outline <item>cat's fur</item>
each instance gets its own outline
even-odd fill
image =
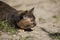
[[[14,27],[20,27],[18,28],[26,29],[34,27],[36,25],[35,20],[35,15],[34,17],[33,12],[34,8],[33,8],[29,10],[23,11],[19,11],[10,6],[4,2],[0,1],[0,20],[6,21],[5,20],[8,22],[13,24],[14,25],[16,26]]]

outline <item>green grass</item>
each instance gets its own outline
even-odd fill
[[[57,3],[57,1],[55,0],[49,0],[53,3]]]
[[[9,23],[4,21],[0,21],[0,31],[1,31],[13,34],[16,33],[16,28],[15,30],[14,26],[10,25]]]
[[[60,40],[60,36],[52,36],[52,39],[56,40]]]
[[[29,40],[33,37],[29,36],[27,36],[22,39],[24,40]]]
[[[39,18],[39,21],[42,23],[46,23],[46,20],[43,18]]]
[[[53,17],[54,18],[58,18],[55,14]]]
[[[29,36],[28,36],[24,38],[24,40],[28,40],[29,38]]]

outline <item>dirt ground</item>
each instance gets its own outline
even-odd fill
[[[60,32],[60,0],[0,0],[0,1],[4,1],[5,2],[11,6],[18,10],[28,10],[34,7],[35,9],[34,10],[34,14],[36,18],[36,23],[37,23],[36,27],[34,27],[32,32],[20,32],[16,34],[18,35],[9,35],[5,33],[0,33],[1,34],[0,39],[1,40],[54,40],[48,35],[49,34],[41,29],[42,28],[43,28],[50,33],[53,33]]]

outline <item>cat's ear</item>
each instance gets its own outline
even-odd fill
[[[30,9],[29,12],[32,13],[33,13],[34,9],[34,7]]]
[[[20,10],[18,11],[18,15],[23,14],[29,12],[26,10],[27,11]]]

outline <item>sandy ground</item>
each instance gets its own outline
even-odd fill
[[[0,36],[0,40],[20,40],[18,39],[23,40],[25,39],[22,39],[28,37],[28,39],[26,40],[54,40],[50,38],[47,32],[44,31],[40,28],[43,28],[49,32],[52,33],[60,32],[60,0],[0,0],[6,2],[8,4],[18,10],[28,10],[34,7],[35,8],[34,12],[35,18],[36,16],[36,20],[37,26],[35,28],[34,27],[32,32],[20,32],[16,35],[9,35],[5,33],[0,33],[3,35]],[[52,16],[57,16],[55,18]]]

